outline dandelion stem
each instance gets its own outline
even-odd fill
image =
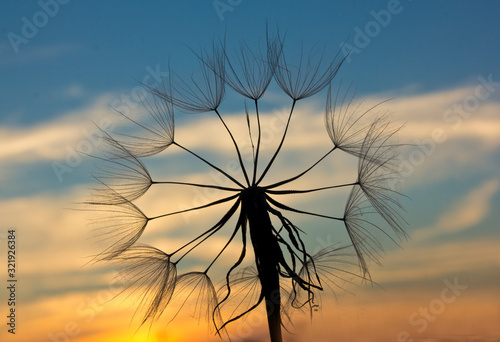
[[[271,338],[271,342],[282,342],[281,327],[281,302],[279,272],[279,263],[284,259],[278,242],[273,233],[273,228],[267,208],[266,197],[265,193],[257,188],[251,188],[242,194],[242,208],[246,211],[247,217],[250,227],[250,235],[255,255],[255,260],[262,288],[261,295],[265,297],[269,330]]]

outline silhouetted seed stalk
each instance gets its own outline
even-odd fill
[[[398,145],[390,141],[397,130],[392,128],[386,115],[372,117],[373,107],[365,110],[361,104],[355,104],[352,92],[333,94],[331,83],[344,60],[327,60],[323,54],[310,53],[306,58],[302,52],[298,64],[292,64],[285,53],[283,38],[266,35],[266,47],[254,50],[244,44],[233,54],[227,50],[224,41],[213,43],[212,50],[198,53],[201,73],[187,80],[172,73],[161,88],[149,88],[142,101],[146,114],[135,118],[125,116],[140,132],[136,134],[120,132],[102,132],[107,146],[103,156],[93,157],[104,164],[95,176],[98,185],[87,203],[95,208],[96,216],[93,225],[106,246],[94,259],[118,262],[129,281],[130,286],[141,298],[139,305],[144,312],[141,323],[156,321],[166,309],[178,303],[174,317],[192,300],[195,315],[205,316],[210,319],[221,338],[227,325],[243,317],[263,303],[266,308],[271,342],[282,342],[282,327],[291,322],[292,310],[308,310],[311,315],[320,306],[319,294],[326,289],[338,290],[352,277],[370,279],[367,258],[377,262],[382,246],[378,238],[379,232],[392,238],[370,215],[379,215],[399,237],[405,237],[397,192],[390,188],[390,181],[397,176],[396,158]],[[285,144],[292,118],[300,101],[316,94],[328,87],[325,115],[326,130],[332,142],[316,162],[299,170],[296,175],[271,184],[264,182]],[[192,113],[212,112],[222,124],[235,151],[243,180],[231,175],[199,154],[185,146],[174,136],[174,109]],[[228,203],[233,205],[220,219],[198,236],[194,236],[176,249],[166,252],[139,242],[149,222]],[[233,186],[154,179],[140,159],[160,153],[168,148],[178,148],[191,158],[197,159],[229,180]],[[213,188],[228,195],[211,202],[185,209],[148,217],[134,202],[152,187],[169,187],[174,185],[189,188]],[[262,131],[259,106],[273,78],[291,102],[286,124],[276,149],[269,160],[261,160],[261,145]],[[305,189],[284,187],[302,178],[323,161],[342,151],[358,158],[358,170],[351,182]],[[299,228],[287,217],[288,212],[322,219],[345,226],[350,245],[328,247],[313,255],[309,253],[303,239],[306,229]],[[342,217],[337,217],[327,213],[316,213],[287,206],[276,199],[280,196],[332,191],[346,187],[351,189]],[[220,106],[226,94],[226,85],[243,97],[249,142],[253,152],[251,169],[244,163],[236,140],[223,118]],[[206,241],[222,231],[233,217],[236,223],[225,244],[203,270],[178,274],[178,264]],[[208,274],[227,248],[235,243],[242,245],[240,255],[232,263],[221,286],[217,291]],[[245,257],[253,254],[254,266],[244,266]],[[359,265],[359,273],[351,269],[353,265]],[[255,142],[252,130],[258,131]]]

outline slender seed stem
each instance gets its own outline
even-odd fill
[[[234,145],[237,153],[240,165],[241,168],[245,178],[247,185],[250,186],[250,184],[248,176],[243,162],[239,148],[236,142],[232,133],[219,113],[217,109],[213,109],[229,134]]]
[[[236,269],[243,261],[246,255],[247,234],[247,230],[246,213],[242,208],[240,211],[239,222],[241,219],[241,227],[242,247],[240,255],[238,259],[234,264],[229,270],[226,275],[226,280],[227,292],[224,298],[218,302],[215,308],[214,307],[214,312],[228,299],[231,293],[230,278],[232,271]],[[217,329],[217,333],[222,329],[227,322],[222,326]],[[214,319],[215,327],[217,325]],[[243,314],[245,314],[250,311],[248,311]]]
[[[359,184],[359,182],[353,182],[355,183],[351,183],[338,185],[323,187],[304,190],[266,190],[266,193],[273,194],[283,195],[288,194],[298,194],[309,193],[319,191],[344,187],[353,186]]]
[[[301,177],[311,170],[338,147],[335,146],[310,167],[301,173],[297,175],[286,180],[281,181],[264,187],[266,190],[270,189],[286,184],[295,180]]]
[[[259,113],[258,106],[258,101],[256,98],[254,101],[255,105],[256,115],[258,127],[258,134],[257,147],[255,156],[254,161],[254,168],[253,173],[252,186],[256,186],[256,177],[258,162],[258,158],[260,149],[261,135],[261,126]]]
[[[219,204],[227,202],[238,197],[239,193],[222,199],[217,200],[201,206],[195,207],[188,209],[178,211],[160,215],[154,217],[148,218],[148,220],[152,220],[165,217],[170,216],[177,214],[193,211],[201,209],[206,208]]]
[[[181,247],[170,255],[173,255],[191,244],[205,235],[208,235],[197,243],[182,255],[175,263],[179,263],[184,257],[217,232],[223,227],[236,211],[240,203],[239,199],[231,208],[216,224],[206,231],[197,237]],[[207,269],[205,273],[209,270]]]
[[[211,185],[195,183],[184,182],[166,181],[162,181],[156,182],[158,181],[152,181],[151,184],[164,184],[179,185],[183,185],[196,187],[209,188],[227,191],[232,191],[236,192],[237,191],[241,191],[241,189]]]
[[[252,311],[259,306],[262,302],[264,298],[264,294],[263,296],[262,292],[257,301],[257,302],[244,312],[232,318],[227,321],[219,328],[218,327],[218,331],[220,331],[225,328],[228,324],[233,322],[243,317],[247,314]]]
[[[212,266],[221,255],[226,249],[232,241],[236,235],[242,225],[241,218],[242,217],[240,217],[233,232],[231,236],[225,245],[220,251],[207,268],[206,267],[205,273],[207,273]]]
[[[218,171],[236,184],[242,188],[245,188],[242,184],[227,173],[211,163],[197,154],[188,149],[181,145],[175,142],[171,143],[177,146],[182,149],[191,154],[197,158],[213,168]]]
[[[249,114],[248,109],[246,101],[244,104],[246,117],[247,126],[248,130],[249,138],[251,144],[252,150],[252,161],[255,165],[255,148],[253,140],[251,127]],[[255,174],[255,169],[254,172]]]
[[[298,213],[303,214],[319,217],[326,218],[334,220],[342,221],[346,221],[345,220],[344,218],[336,217],[325,215],[309,212],[289,207],[278,202],[266,195],[266,199],[271,203],[277,207],[281,209],[289,211]]]
[[[285,139],[289,125],[294,108],[297,100],[294,99],[291,107],[286,126],[280,143],[277,149],[262,174],[259,178],[256,184],[257,185],[260,183],[265,176],[269,170],[275,159],[280,151]]]

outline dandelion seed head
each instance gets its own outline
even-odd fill
[[[148,87],[142,102],[145,115],[130,117],[121,113],[138,132],[103,132],[105,149],[102,157],[95,157],[103,164],[95,175],[98,185],[87,203],[95,215],[90,225],[105,248],[95,257],[95,261],[114,261],[127,281],[128,293],[139,295],[138,312],[142,315],[141,324],[158,321],[162,315],[169,322],[184,313],[206,321],[221,338],[227,325],[246,317],[262,305],[266,307],[270,334],[272,342],[282,342],[281,329],[291,327],[295,312],[312,314],[321,309],[321,293],[347,291],[347,287],[359,280],[370,279],[368,259],[378,262],[383,250],[380,234],[392,237],[379,222],[370,220],[372,215],[380,216],[397,236],[404,236],[404,220],[400,214],[399,193],[391,189],[391,182],[397,174],[398,145],[392,141],[397,129],[393,129],[387,115],[375,115],[355,101],[352,92],[333,95],[331,84],[344,60],[335,55],[333,59],[325,58],[324,51],[313,50],[307,56],[302,49],[298,63],[292,63],[289,55],[284,53],[284,38],[267,34],[264,48],[252,49],[244,42],[234,54],[229,54],[224,41],[213,43],[211,49],[195,53],[200,63],[199,73],[183,78],[171,72],[161,87]],[[317,94],[328,86],[325,115],[326,131],[333,144],[317,162],[294,176],[265,186],[259,185],[266,178],[267,172],[279,162],[277,157],[285,142],[297,101]],[[236,177],[174,139],[174,109],[190,113],[215,112],[234,146],[241,173]],[[189,237],[175,250],[167,252],[139,242],[149,222],[217,206],[224,203],[232,203],[229,209],[211,226],[195,229],[197,236]],[[232,183],[234,187],[174,181],[154,182],[142,159],[162,152],[170,146],[180,149],[191,158],[195,158]],[[154,187],[173,185],[195,188],[218,189],[217,193],[232,193],[224,197],[180,210],[174,209],[153,217],[147,217],[134,202]],[[273,79],[292,102],[284,130],[279,144],[271,158],[259,154],[263,132],[259,115],[259,104]],[[311,189],[283,188],[292,185],[327,158],[332,158],[336,149],[358,158],[357,181],[344,184],[331,184]],[[304,236],[315,229],[299,227],[292,221],[290,213],[344,225],[351,245],[326,247],[311,255]],[[291,207],[278,200],[279,196],[333,191],[342,187],[350,189],[342,217]],[[244,162],[238,144],[219,111],[228,86],[244,98],[245,116],[253,159]],[[215,236],[226,241],[204,270],[191,269],[185,273],[178,273],[178,266],[203,249]],[[231,266],[216,290],[211,278],[213,266],[220,265],[221,256],[231,258]],[[240,253],[236,256],[230,254],[236,240],[240,240]],[[251,258],[255,265],[247,266],[247,258]],[[252,106],[247,106],[248,99],[252,100]]]

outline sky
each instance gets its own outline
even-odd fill
[[[239,49],[243,41],[253,48],[264,42],[267,29],[284,37],[286,52],[295,55],[323,49],[325,58],[346,58],[332,85],[334,91],[356,93],[353,101],[367,107],[377,103],[374,113],[388,113],[401,128],[396,137],[403,146],[399,164],[401,176],[396,185],[400,193],[408,240],[381,239],[385,252],[380,264],[369,264],[373,285],[353,279],[333,295],[326,294],[312,324],[304,314],[294,318],[296,335],[285,334],[286,341],[366,341],[500,341],[500,255],[498,251],[500,210],[500,42],[499,3],[493,2],[408,0],[329,2],[322,1],[244,0],[187,1],[165,2],[44,0],[36,1],[4,1],[0,6],[0,245],[4,272],[0,280],[1,341],[169,341],[218,341],[203,321],[182,313],[172,324],[162,317],[151,328],[138,326],[135,298],[123,296],[113,266],[87,263],[96,251],[88,211],[80,210],[94,188],[95,157],[102,151],[98,128],[128,129],[129,124],[115,110],[131,113],[139,109],[136,94],[147,84],[158,84],[161,79],[175,73],[185,80],[200,67],[195,53],[211,48],[213,43],[224,39],[229,52]],[[321,157],[332,145],[324,126],[326,90],[298,102],[283,150],[269,174],[269,181],[292,176]],[[176,110],[176,140],[229,170],[236,155],[229,139],[214,113],[188,114]],[[215,173],[173,145],[160,155],[143,159],[151,173],[163,180],[221,182]],[[150,226],[140,241],[165,249],[219,218],[224,209],[181,215]],[[216,193],[176,187],[154,189],[136,204],[150,216],[214,201]],[[262,100],[263,158],[269,158],[279,142],[291,102],[274,81]],[[357,175],[354,158],[340,153],[326,160],[297,186],[303,188],[347,182]],[[312,251],[346,241],[345,233],[321,219],[292,215],[300,227],[307,227],[307,242]],[[222,107],[224,119],[246,152],[250,151],[243,98],[229,88]],[[307,210],[342,213],[346,195],[343,191],[304,196],[290,195],[284,203]],[[267,341],[264,307],[260,308],[243,321],[235,323],[228,329],[235,341]],[[16,334],[8,333],[9,299],[7,253],[12,228],[16,247]],[[187,260],[188,269],[210,262],[206,254],[224,245],[224,235],[208,241],[206,247]],[[213,270],[216,278],[231,264],[223,261]],[[239,249],[228,249],[228,256],[237,256]]]

